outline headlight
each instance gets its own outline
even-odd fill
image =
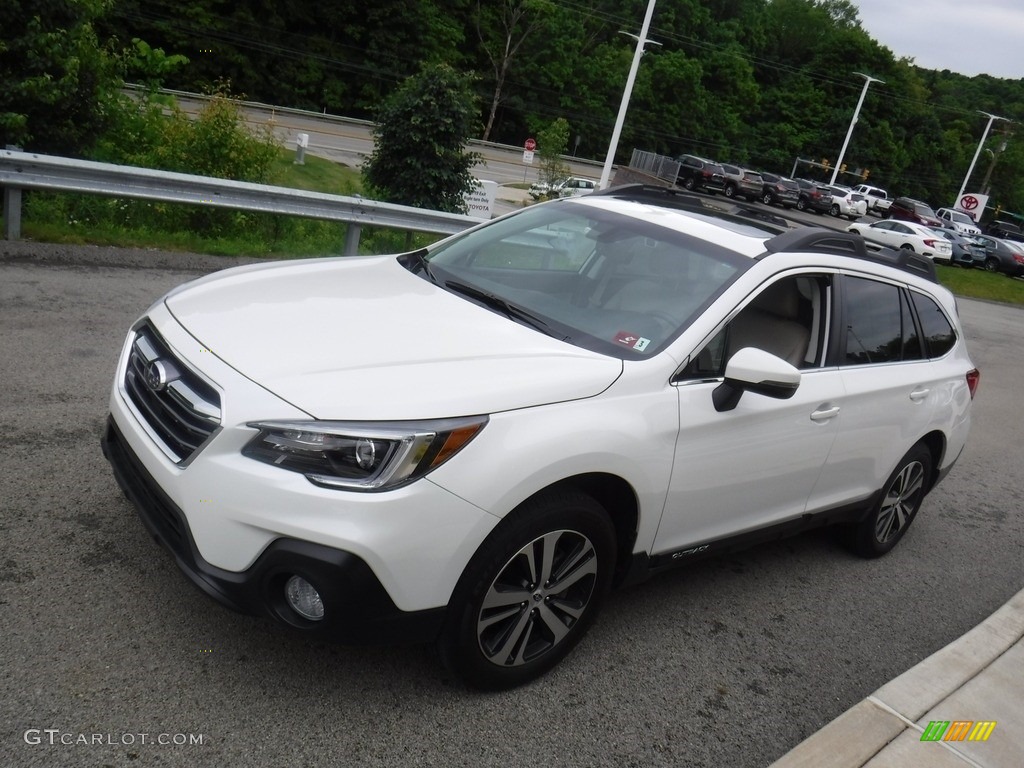
[[[414,422],[379,423],[318,421],[280,421],[248,423],[260,432],[242,449],[245,456],[287,470],[304,474],[312,483],[328,487],[369,491],[390,489],[418,478],[444,463],[467,444],[487,422],[487,416]]]

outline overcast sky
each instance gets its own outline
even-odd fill
[[[910,57],[918,67],[940,70],[946,69],[969,76],[985,73],[995,77],[1014,79],[1024,78],[1024,0],[851,0],[858,8],[862,28],[874,39],[891,50],[897,58]]]

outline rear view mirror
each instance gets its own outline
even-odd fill
[[[744,391],[748,391],[777,399],[787,399],[793,396],[798,389],[801,378],[799,370],[784,360],[763,350],[752,347],[746,347],[736,352],[727,363],[724,380],[713,392],[713,402],[717,411],[722,412],[734,409]]]

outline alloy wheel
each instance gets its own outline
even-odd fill
[[[902,533],[909,524],[922,500],[925,478],[925,469],[921,462],[913,461],[905,466],[892,482],[882,501],[875,525],[875,537],[879,544],[885,544]]]
[[[583,616],[591,601],[598,574],[597,551],[590,539],[577,531],[559,530],[543,534],[522,547],[501,569],[484,596],[477,619],[477,637],[481,651],[488,660],[499,666],[518,666],[531,662],[555,648]]]

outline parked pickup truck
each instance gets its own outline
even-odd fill
[[[884,218],[886,216],[892,201],[885,190],[880,188],[865,184],[854,186],[853,191],[861,194],[865,196],[868,202],[868,213],[873,212]]]

